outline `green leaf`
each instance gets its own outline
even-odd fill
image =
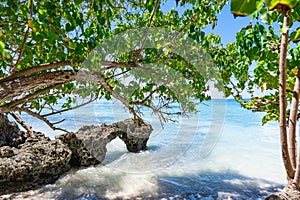
[[[231,12],[236,16],[247,16],[251,14],[255,11],[263,4],[263,0],[232,0],[231,3]]]
[[[300,40],[300,29],[299,29],[296,31],[292,32],[290,37],[293,42],[299,42]]]
[[[265,12],[261,17],[262,22],[269,24],[271,24],[276,21],[276,20],[278,17],[279,12],[277,10],[273,10],[271,11]]]
[[[285,5],[292,9],[293,8],[297,5],[298,1],[299,0],[266,0],[266,4],[269,10],[272,10],[277,8],[277,6],[281,5]]]
[[[0,54],[3,55],[4,53],[5,46],[3,42],[1,40],[0,43]]]
[[[104,17],[98,16],[97,17],[99,23],[101,23],[99,24],[103,26],[105,23],[106,19]]]
[[[283,27],[278,31],[282,34],[284,34],[288,32],[289,31],[289,27],[285,26]]]
[[[67,32],[74,30],[74,27],[71,27],[73,26],[69,23],[67,23],[66,26],[66,31],[69,31]]]
[[[76,0],[74,1],[76,5],[80,4],[84,1],[82,0]]]

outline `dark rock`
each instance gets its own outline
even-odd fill
[[[124,141],[127,147],[128,151],[133,152],[138,152],[146,149],[147,142],[152,131],[152,127],[149,125],[144,123],[140,124],[135,122],[131,119],[126,120],[109,125],[104,124],[100,126],[84,126],[75,133],[70,133],[64,134],[58,137],[57,138],[67,145],[72,152],[72,157],[70,162],[71,166],[77,167],[82,166],[88,166],[95,165],[101,163],[104,159],[107,151],[106,146],[110,141],[114,139],[118,136]]]
[[[0,114],[0,147],[5,146],[11,146],[16,147],[20,144],[24,143],[28,135],[24,132],[20,130],[17,124],[13,122],[10,122],[6,114]]]
[[[67,145],[72,152],[72,157],[70,162],[71,166],[79,167],[80,166],[88,166],[95,165],[101,163],[104,159],[107,151],[106,146],[109,142],[117,137],[120,133],[120,129],[114,125],[104,125],[98,126],[84,126],[75,133],[70,133],[64,134],[58,137],[57,138]]]
[[[8,152],[9,156],[1,157],[0,160],[0,194],[12,192],[22,191],[33,188],[41,184],[50,183],[56,181],[60,175],[69,170],[70,168],[69,162],[71,158],[71,152],[61,141],[57,140],[52,141],[48,138],[39,135],[35,141],[26,142],[18,146],[19,150],[14,150],[13,148],[3,147],[0,148],[0,152]]]
[[[128,151],[133,152],[139,152],[142,150],[146,150],[147,144],[148,138],[149,140],[150,135],[153,130],[150,124],[147,124],[143,122],[137,121],[139,122],[132,120],[134,119],[126,119],[126,120],[119,122],[113,123],[118,126],[121,130],[121,134],[119,136],[121,140],[123,140],[126,145]]]

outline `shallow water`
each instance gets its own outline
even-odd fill
[[[215,100],[199,105],[200,113],[186,118],[176,118],[180,123],[167,123],[163,129],[158,119],[146,113],[147,120],[155,128],[149,140],[147,150],[138,154],[128,153],[124,144],[118,138],[107,145],[108,151],[104,163],[95,167],[91,167],[78,170],[73,170],[61,178],[54,184],[47,185],[40,189],[20,194],[16,198],[24,197],[32,199],[159,199],[230,199],[262,199],[268,194],[279,190],[285,183],[284,172],[280,152],[278,124],[273,122],[261,127],[262,113],[255,113],[243,109],[232,100]],[[101,101],[57,117],[66,117],[67,119],[61,126],[74,131],[84,124],[92,124],[111,123],[129,117],[120,104]],[[41,131],[49,133],[52,138],[59,133],[49,131],[46,126],[38,122],[38,126],[33,126]],[[31,123],[37,124],[37,120],[28,118]]]

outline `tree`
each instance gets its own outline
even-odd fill
[[[215,54],[220,55],[225,59],[220,63],[222,76],[225,82],[227,95],[233,95],[237,101],[239,101],[243,107],[257,111],[263,111],[267,113],[262,120],[265,123],[271,120],[278,120],[280,124],[280,137],[282,156],[287,176],[288,184],[285,191],[288,193],[294,190],[300,190],[300,155],[297,159],[296,140],[296,124],[299,117],[299,113],[298,109],[300,89],[299,85],[300,71],[299,47],[290,43],[299,41],[299,37],[300,29],[293,30],[293,26],[300,20],[300,5],[297,0],[273,0],[246,1],[231,0],[231,11],[236,16],[246,16],[252,14],[253,19],[260,17],[266,25],[262,25],[258,20],[254,26],[252,23],[237,33],[236,42],[226,45],[228,46]],[[267,94],[261,97],[255,97],[254,88],[258,88],[262,91],[269,90]],[[275,32],[273,22],[276,22],[281,25],[280,29],[281,39]],[[250,101],[244,102],[242,96],[245,91],[253,95]],[[254,74],[248,73],[252,65],[255,65]],[[290,198],[278,195],[280,199]],[[275,195],[269,198],[275,198]]]
[[[147,107],[160,116],[162,121],[171,120],[170,114],[185,114],[191,111],[195,111],[195,103],[189,100],[194,97],[201,101],[209,98],[206,93],[206,84],[209,78],[178,54],[168,45],[163,46],[158,44],[154,49],[146,46],[151,27],[163,27],[169,31],[177,33],[178,45],[184,45],[187,40],[182,36],[187,36],[195,42],[201,42],[207,46],[219,38],[212,35],[206,36],[200,29],[210,24],[214,25],[216,21],[216,15],[227,1],[219,1],[215,3],[208,1],[194,2],[194,7],[185,10],[181,15],[174,9],[164,12],[162,8],[164,1],[120,1],[77,0],[73,1],[16,1],[1,1],[0,7],[0,113],[9,113],[30,132],[33,132],[22,120],[18,114],[24,112],[43,121],[53,129],[66,131],[65,129],[55,126],[58,122],[51,122],[47,117],[76,108],[101,98],[109,100],[113,97],[119,100],[126,106],[136,119],[141,119],[141,106]],[[111,48],[109,61],[106,54],[99,60],[95,53],[102,51],[101,46],[109,38],[139,28],[143,28],[145,35],[127,50],[120,53]],[[166,80],[154,79],[144,73],[142,77],[139,73],[146,70],[150,63],[165,67],[160,69],[152,67],[152,73],[165,73],[171,69],[181,78],[171,84],[166,82]],[[183,90],[174,92],[174,88],[180,88],[177,84],[188,83],[191,92],[186,94]],[[173,103],[179,103],[181,106],[179,111],[171,111],[169,105]],[[88,99],[76,106],[73,105],[77,96]],[[127,76],[135,77],[128,84],[120,79]],[[198,53],[202,51],[197,44],[193,50]],[[155,101],[152,97],[157,97],[160,101]],[[65,102],[59,106],[58,101]],[[127,88],[130,92],[124,93]]]
[[[220,88],[222,83],[226,84],[225,90],[226,96],[233,95],[245,108],[267,112],[262,123],[272,120],[280,120],[280,127],[283,157],[289,182],[299,190],[300,186],[300,157],[296,160],[296,121],[298,117],[298,105],[300,77],[299,46],[288,49],[289,41],[299,41],[300,31],[296,30],[289,35],[290,24],[300,21],[300,6],[297,0],[269,0],[265,1],[243,0],[231,0],[232,10],[236,16],[252,14],[253,18],[261,16],[265,23],[283,22],[281,42],[272,25],[267,28],[259,23],[247,26],[238,33],[236,42],[229,44],[225,48],[221,45],[220,38],[212,34],[206,35],[201,29],[210,24],[214,27],[217,21],[216,15],[227,2],[226,0],[180,1],[180,5],[188,4],[192,5],[181,14],[173,9],[166,12],[161,8],[166,1],[155,0],[145,1],[109,1],[84,0],[65,1],[13,1],[0,1],[0,113],[9,113],[30,132],[30,128],[21,119],[17,112],[25,112],[45,122],[54,130],[65,130],[54,125],[58,122],[50,122],[47,117],[76,108],[101,98],[109,100],[113,97],[121,101],[130,111],[136,119],[141,119],[141,106],[149,108],[160,116],[162,121],[171,120],[170,114],[185,114],[190,111],[195,111],[195,104],[189,98],[196,98],[202,101],[209,98],[205,92],[207,82],[211,77],[187,61],[169,45],[150,40],[155,47],[149,48],[146,44],[148,34],[153,34],[160,41],[164,34],[151,32],[151,27],[160,27],[176,33],[177,45],[184,45],[187,41],[185,35],[196,43],[196,48],[188,50],[198,56],[201,51],[206,50],[219,68],[220,77],[216,76]],[[118,55],[108,60],[99,47],[113,36],[122,36],[130,42],[134,40],[136,43],[123,43],[132,45],[122,52],[105,45],[111,55]],[[254,97],[248,102],[242,102],[242,92],[246,90],[253,94],[255,86],[263,90],[273,90],[270,94],[260,97]],[[149,66],[152,62],[158,67],[150,66],[151,74],[168,74],[171,69],[180,81],[173,81],[174,85],[167,81],[170,77],[159,79],[149,76]],[[175,90],[180,82],[186,82],[191,93],[186,93],[182,90]],[[134,39],[125,34],[136,29],[142,29],[140,36]],[[75,96],[87,98],[86,102],[74,106]],[[175,102],[181,105],[180,112],[170,110],[170,105]],[[248,70],[253,63],[257,65],[253,76],[249,75]],[[127,76],[135,77],[128,82],[121,79]],[[289,134],[287,134],[287,116],[289,116]],[[60,107],[56,104],[60,101],[64,102]],[[285,102],[291,102],[288,110]],[[155,101],[152,97],[157,97],[160,101]],[[288,52],[289,58],[285,58]],[[101,55],[100,59],[95,55]]]

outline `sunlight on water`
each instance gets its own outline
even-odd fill
[[[204,105],[200,105],[200,113],[184,119],[178,118],[181,123],[167,123],[163,129],[157,119],[149,115],[147,121],[152,124],[155,129],[149,140],[147,151],[136,154],[127,152],[126,147],[120,139],[116,139],[107,145],[108,152],[104,162],[100,165],[79,170],[73,170],[61,178],[54,184],[46,186],[39,190],[31,191],[31,197],[38,199],[102,199],[131,198],[136,197],[153,199],[172,198],[170,197],[193,199],[227,199],[229,196],[234,199],[261,199],[271,192],[275,191],[285,183],[284,171],[281,159],[277,123],[271,123],[261,127],[261,118],[263,114],[250,112],[239,107],[239,105],[231,100],[217,100],[213,102],[208,102]],[[130,117],[120,105],[98,102],[94,105],[66,115],[67,119],[63,124],[75,131],[84,124],[110,123]],[[221,115],[212,114],[214,105],[221,112],[220,105],[227,103],[223,121]],[[203,149],[211,153],[203,157]],[[38,126],[41,131],[48,130],[43,126]],[[52,137],[58,133],[50,132]],[[208,138],[208,133],[215,137]]]

